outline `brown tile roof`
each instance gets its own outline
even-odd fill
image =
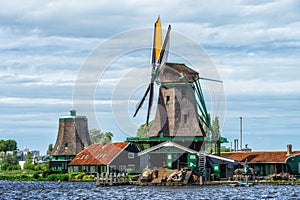
[[[111,142],[113,143],[109,143],[104,146],[100,144],[93,144],[77,154],[73,160],[68,164],[70,165],[106,165],[110,163],[122,150],[126,148],[129,143],[127,142]]]
[[[264,152],[225,152],[221,153],[221,156],[227,158],[236,160],[241,162],[245,162],[247,158],[247,162],[252,163],[284,163],[285,161],[288,157],[293,155],[300,154],[300,151],[293,151],[292,154],[288,156],[286,151],[271,151],[267,152],[268,151]]]

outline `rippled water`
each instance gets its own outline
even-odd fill
[[[168,199],[300,199],[300,186],[278,186],[260,185],[252,187],[211,186],[201,186],[171,187],[163,186],[159,187],[155,186],[126,186],[104,187],[96,187],[94,182],[41,182],[19,181],[0,181],[0,199],[144,199],[142,200],[151,199],[161,199],[159,200]]]

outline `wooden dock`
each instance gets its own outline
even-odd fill
[[[98,174],[100,173],[97,174],[96,186],[111,186],[126,185],[130,185],[129,177],[128,174],[122,173],[109,173],[111,174],[105,173]]]

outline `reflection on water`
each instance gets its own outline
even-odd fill
[[[160,186],[162,187],[150,186],[126,186],[104,187],[96,187],[94,182],[41,182],[19,181],[0,181],[0,199],[144,199],[142,200],[151,199],[161,199],[159,200],[168,199],[281,199],[300,199],[300,186],[282,186],[260,185],[252,187],[211,186],[194,186],[174,187]]]

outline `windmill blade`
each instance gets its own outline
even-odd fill
[[[135,114],[134,112],[134,117],[135,117],[142,106],[150,90],[150,93],[148,105],[147,124],[148,124],[150,114],[152,105],[153,103],[153,84],[155,79],[156,73],[156,63],[160,55],[161,50],[162,46],[162,33],[160,17],[158,17],[158,18],[154,25],[153,43],[152,52],[152,74],[151,81],[143,97],[139,103],[137,104]]]
[[[153,39],[152,56],[152,65],[153,69],[155,68],[155,64],[160,54],[160,53],[162,46],[162,33],[160,17],[158,17],[158,18],[154,25],[154,32]]]
[[[160,55],[157,62],[158,63],[158,67],[156,68],[159,68],[161,64],[162,64],[167,61],[169,49],[170,33],[171,29],[171,25],[169,25],[168,28],[164,41],[162,48],[160,52]],[[158,72],[158,69],[157,70]]]
[[[135,117],[142,106],[145,100],[147,95],[148,95],[149,92],[151,87],[151,83],[150,83],[143,97],[137,105],[136,108],[136,110],[133,117]]]
[[[209,81],[216,82],[223,83],[223,81],[214,79],[206,78],[201,77],[198,79]]]
[[[154,94],[154,83],[151,83],[149,84],[150,88],[150,92],[148,106],[147,119],[146,124],[148,125],[151,112],[152,104],[153,104]]]

